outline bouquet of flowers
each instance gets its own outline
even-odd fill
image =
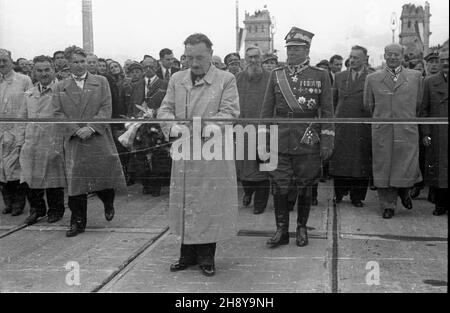
[[[118,138],[118,141],[126,148],[131,150],[137,134],[139,129],[142,125],[142,123],[136,122],[125,123],[125,128],[128,130]],[[149,108],[145,102],[141,105],[135,105],[141,111],[140,116],[136,119],[154,119],[156,116],[156,111]]]

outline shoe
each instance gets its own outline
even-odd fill
[[[318,205],[318,201],[316,197],[315,199],[312,199],[312,201],[311,205],[313,206],[317,206]]]
[[[2,214],[10,214],[12,212],[12,208],[10,207],[6,207],[2,210]]]
[[[47,221],[49,223],[54,223],[62,219],[63,217],[63,215],[53,214],[48,214]]]
[[[410,193],[410,197],[413,199],[417,199],[415,198],[419,197],[420,193],[422,188],[415,186],[411,189]]]
[[[66,233],[66,237],[74,237],[81,233],[82,233],[86,230],[85,229],[81,227],[78,223],[72,223],[70,226],[69,230]]]
[[[20,208],[14,208],[13,210],[12,208],[11,216],[18,216],[22,214],[24,210]]]
[[[285,232],[284,233],[281,229],[277,229],[277,230],[272,238],[269,239],[266,244],[271,248],[273,248],[277,247],[281,245],[287,245],[289,242],[289,233]]]
[[[208,277],[210,277],[215,275],[215,266],[213,265],[200,265],[200,269],[201,269],[203,274]]]
[[[364,206],[362,201],[360,200],[356,200],[352,201],[353,206],[358,207],[362,207]]]
[[[170,271],[173,272],[181,271],[186,269],[191,265],[185,264],[184,264],[177,262],[178,263],[174,263],[170,265]]]
[[[446,208],[437,208],[433,211],[433,215],[435,216],[439,216],[443,215],[447,212]]]
[[[107,221],[111,221],[114,217],[115,211],[113,206],[111,205],[107,205],[109,206],[105,206],[105,217]]]
[[[383,213],[383,218],[385,219],[389,219],[393,217],[394,215],[394,211],[395,213],[394,209],[385,209]]]
[[[245,195],[244,196],[242,202],[244,207],[248,207],[250,205],[251,201],[251,196]]]
[[[308,245],[308,241],[307,228],[303,226],[299,226],[297,229],[296,236],[296,245],[300,247],[304,247],[304,246]]]
[[[24,222],[25,224],[30,225],[35,224],[38,220],[41,217],[45,215],[39,214],[37,212],[33,212],[28,216]]]
[[[253,214],[258,215],[264,213],[265,209],[258,209],[254,208],[253,213]]]
[[[343,198],[343,196],[336,196],[335,199],[335,203],[338,204],[342,202]]]
[[[376,189],[378,188],[373,185],[369,186],[369,189],[373,191],[378,190]]]

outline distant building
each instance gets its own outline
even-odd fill
[[[428,54],[429,50],[429,38],[431,34],[430,29],[430,6],[428,2],[425,2],[425,9],[421,6],[416,6],[413,4],[406,4],[402,6],[401,23],[400,44],[402,44],[410,54],[414,54],[417,56],[421,55],[423,56]]]
[[[261,49],[263,53],[273,53],[273,45],[272,22],[269,11],[265,9],[261,11],[256,11],[254,15],[250,15],[250,14],[246,12],[244,21],[246,34],[245,39],[245,50],[250,46],[257,46]]]

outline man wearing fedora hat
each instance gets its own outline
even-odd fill
[[[321,171],[321,161],[329,159],[333,151],[334,135],[334,125],[327,123],[300,123],[290,124],[279,122],[278,127],[278,164],[276,169],[270,173],[272,184],[272,190],[274,197],[275,215],[277,230],[275,234],[267,243],[271,248],[288,243],[289,239],[288,227],[289,223],[288,196],[291,182],[295,183],[299,193],[296,244],[301,247],[308,244],[307,230],[306,226],[312,201],[312,186],[318,181]],[[327,71],[309,65],[309,55],[311,43],[314,34],[296,27],[293,27],[286,37],[287,57],[288,55],[287,66],[275,69],[271,74],[266,91],[261,113],[261,118],[275,118],[280,119],[303,118],[313,119],[318,117],[333,118],[333,110],[330,79]]]

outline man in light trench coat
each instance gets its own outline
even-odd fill
[[[183,270],[192,265],[199,264],[204,275],[211,276],[215,274],[214,258],[217,242],[235,236],[238,210],[236,173],[234,160],[205,159],[205,155],[196,158],[195,154],[199,152],[194,148],[191,155],[186,159],[177,160],[173,158],[169,210],[171,232],[181,237],[180,261],[171,265],[170,270],[175,271]],[[234,76],[211,65],[213,51],[211,42],[204,34],[194,34],[185,39],[185,52],[190,69],[175,73],[170,79],[166,95],[158,112],[158,119],[189,119],[198,117],[207,118],[237,118],[240,112],[238,92]],[[166,137],[177,138],[183,131],[185,132],[180,140],[190,141],[189,134],[185,136],[186,126],[173,122],[161,124]],[[206,123],[203,134],[192,133],[193,139],[202,136],[202,144],[208,143],[207,138],[213,131],[214,135],[210,140],[215,139],[217,133],[223,133],[223,128],[216,123]],[[177,142],[173,142],[172,150],[177,146]]]
[[[20,151],[24,142],[25,128],[25,123],[0,123],[0,186],[5,206],[1,213],[17,216],[22,214],[26,203],[26,188],[20,184],[20,176],[21,170],[19,160]],[[22,111],[23,103],[25,92],[33,86],[31,79],[27,76],[13,71],[13,62],[9,51],[0,48],[0,117],[5,118],[19,118]]]
[[[25,141],[20,154],[21,176],[21,182],[27,184],[29,188],[27,196],[30,206],[30,214],[24,222],[29,225],[36,223],[39,217],[47,215],[47,222],[52,223],[62,219],[65,210],[64,203],[64,190],[67,186],[64,165],[63,138],[58,130],[58,125],[54,123],[43,124],[27,123],[25,131]],[[23,109],[23,118],[54,118],[54,110],[52,104],[52,97],[56,82],[55,71],[53,61],[50,57],[44,56],[34,57],[34,74],[38,82],[35,86],[26,92]],[[43,198],[46,193],[48,212]]]
[[[422,177],[419,167],[419,133],[417,124],[383,124],[372,124],[372,157],[374,185],[377,189],[380,205],[383,210],[383,217],[388,219],[394,216],[398,195],[401,199],[402,205],[408,209],[412,209],[412,202],[410,196],[410,189],[416,183],[421,181]],[[422,77],[419,71],[407,69],[401,65],[404,57],[404,48],[398,44],[386,45],[384,57],[387,65],[385,69],[378,71],[367,76],[365,85],[364,106],[371,111],[374,118],[413,118],[417,117],[422,99]]]

